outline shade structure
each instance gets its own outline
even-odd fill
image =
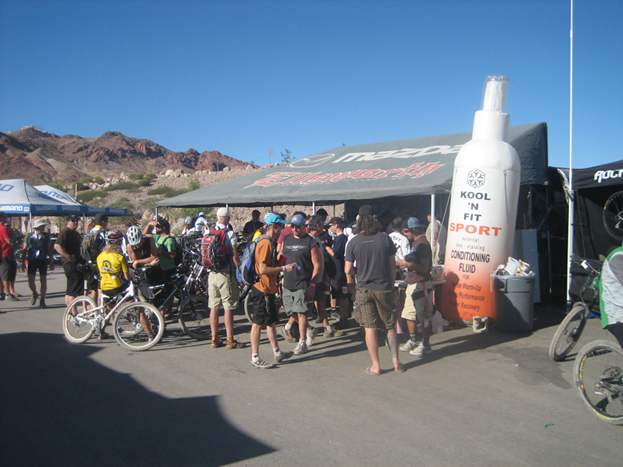
[[[40,191],[22,179],[0,180],[0,211],[4,212],[8,215],[62,215],[70,213],[81,213],[81,207],[63,202],[48,195]]]
[[[451,190],[455,158],[461,147],[471,139],[471,132],[351,146],[343,146],[282,165],[157,202],[156,207],[191,207],[228,205],[233,206],[267,206],[281,204],[341,203],[347,200],[363,200],[389,197],[447,193]],[[547,125],[542,123],[510,127],[508,142],[513,145],[519,154],[522,166],[522,184],[545,184],[547,180]]]

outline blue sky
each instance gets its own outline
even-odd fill
[[[505,74],[510,80],[507,108],[512,125],[547,122],[549,133],[549,163],[553,166],[569,166],[569,128],[570,0],[292,1],[284,0],[262,1],[155,1],[62,1],[0,0],[0,131],[7,132],[31,124],[52,133],[96,137],[108,131],[118,131],[130,137],[149,139],[171,150],[215,150],[244,161],[268,162],[267,149],[275,148],[270,162],[278,162],[287,148],[296,159],[341,146],[471,131],[487,74]],[[578,169],[623,159],[623,0],[575,0],[573,166]]]

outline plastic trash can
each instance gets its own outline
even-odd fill
[[[493,274],[492,277],[495,294],[497,312],[496,321],[496,326],[499,331],[508,332],[523,332],[533,330],[534,302],[534,290],[537,278],[533,275],[529,276],[502,276]]]

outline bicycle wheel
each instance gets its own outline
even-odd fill
[[[617,343],[606,340],[597,340],[589,343],[581,349],[575,361],[573,372],[575,385],[580,397],[590,412],[603,421],[618,425],[623,424],[623,352]]]
[[[244,305],[244,311],[249,323],[253,324],[253,310],[249,303],[250,295],[250,293],[246,295],[246,296],[243,303]]]
[[[186,334],[191,337],[198,340],[204,340],[209,339],[211,335],[210,320],[210,311],[208,307],[208,302],[206,297],[202,295],[191,295],[183,300],[179,306],[178,316],[179,322]]]
[[[82,343],[88,340],[94,333],[96,329],[96,323],[95,319],[97,312],[95,311],[97,306],[94,300],[88,296],[79,296],[70,302],[63,316],[63,320],[62,324],[64,334],[67,340],[72,343]]]
[[[623,191],[619,191],[610,196],[605,204],[603,212],[603,223],[608,233],[614,238],[618,240],[623,240]]]
[[[115,338],[119,344],[133,351],[142,351],[151,348],[161,340],[165,327],[164,319],[161,313],[153,305],[143,302],[134,302],[123,306],[116,314],[113,324],[113,330]],[[151,333],[147,332],[146,325],[148,322],[151,329]]]
[[[554,335],[549,348],[549,356],[555,361],[560,361],[564,359],[575,345],[579,339],[584,329],[589,311],[583,303],[580,302],[575,304],[559,326]]]

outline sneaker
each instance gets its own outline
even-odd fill
[[[44,299],[43,298],[40,300],[40,304],[39,308],[42,309],[46,309],[48,308],[46,304]]]
[[[276,363],[280,363],[284,360],[291,358],[293,356],[293,352],[289,351],[287,352],[283,351],[282,350],[280,355],[276,355],[274,356],[274,360]]]
[[[223,346],[223,343],[217,338],[218,339],[213,339],[212,342],[211,346],[214,348],[218,348]]]
[[[288,330],[284,327],[283,330],[282,334],[284,338],[288,341],[293,343],[297,342],[297,339],[294,334],[292,329]]]
[[[293,353],[295,355],[299,355],[304,354],[309,350],[305,341],[299,341],[298,345],[297,346],[294,350]]]
[[[102,330],[99,334],[98,336],[98,340],[104,340],[109,338],[111,336],[108,333]]]
[[[338,337],[342,336],[344,334],[343,331],[337,329],[333,326],[329,329],[325,328],[324,332],[324,336],[325,338]]]
[[[247,345],[245,343],[241,343],[235,340],[230,341],[229,339],[226,344],[226,348],[230,349],[243,348]]]
[[[344,330],[348,329],[348,321],[346,320],[340,320],[331,326],[337,330]]]
[[[1,295],[0,293],[0,300],[4,301],[5,299],[6,301],[6,296],[3,292]]]
[[[400,347],[400,351],[407,352],[409,352],[413,350],[418,347],[418,342],[413,340],[409,339],[405,344]]]
[[[414,349],[409,352],[411,355],[418,356],[424,356],[424,355],[432,353],[432,349],[430,345],[431,344],[426,344],[424,342],[420,343],[418,347]]]
[[[263,369],[267,369],[272,368],[275,366],[271,363],[269,363],[261,359],[260,358],[257,362],[251,361],[251,364],[256,368]]]
[[[318,332],[318,328],[313,327],[309,327],[306,332],[306,343],[307,347],[311,347],[314,343],[315,342],[315,338]]]
[[[37,292],[33,292],[31,298],[30,302],[31,306],[34,306],[36,302],[38,297],[38,293]]]
[[[322,318],[319,316],[318,316],[315,321],[316,324],[319,324],[323,322]]]
[[[19,301],[18,297],[14,295],[10,294],[7,294],[5,300],[12,301]]]

